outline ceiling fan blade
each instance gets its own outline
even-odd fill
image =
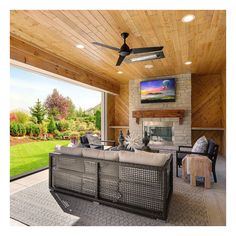
[[[117,61],[116,66],[120,66],[121,64],[125,58],[125,57],[120,55]]]
[[[92,42],[93,44],[103,47],[117,51],[118,51],[121,49],[107,45],[97,42]]]
[[[156,51],[159,51],[163,49],[163,46],[159,46],[161,47],[152,47],[138,48],[133,48],[131,49],[131,53],[135,54],[140,53],[144,53]]]

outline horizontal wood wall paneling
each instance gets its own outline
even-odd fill
[[[11,12],[11,35],[44,49],[53,54],[92,73],[95,71],[99,76],[124,83],[131,79],[143,79],[149,77],[186,73],[207,74],[220,73],[226,61],[225,50],[226,22],[225,11],[209,10],[200,10],[178,11],[153,10],[149,11],[109,10],[54,10],[50,11],[44,10],[34,10],[20,11],[16,10]],[[96,41],[117,47],[121,46],[123,42],[120,33],[126,31],[130,33],[127,42],[130,47],[143,47],[164,45],[165,59],[142,62],[130,63],[132,64],[124,63],[119,67],[115,66],[118,56],[117,52],[94,45],[91,42]],[[190,13],[195,14],[196,18],[192,23],[185,24],[180,20],[183,16]],[[144,64],[152,64],[154,67],[148,70],[144,68]],[[82,50],[75,47],[76,44],[81,44],[86,47]],[[192,60],[192,65],[187,66],[183,63],[187,60]],[[124,73],[120,75],[115,72],[121,69]]]
[[[11,38],[11,42],[10,55],[11,59],[45,70],[68,78],[82,83],[86,85],[93,86],[94,88],[98,88],[105,91],[117,94],[119,93],[119,85],[115,84],[96,75],[79,68],[57,57],[42,50],[12,37]]]

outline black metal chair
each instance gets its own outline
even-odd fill
[[[104,143],[112,143],[113,147],[115,145],[115,141],[111,140],[99,140],[100,142],[100,144],[89,143],[89,141],[87,137],[86,136],[86,135],[80,137],[80,142],[83,148],[84,147],[98,149],[102,149],[103,151],[104,147]]]
[[[178,177],[178,168],[181,168],[182,164],[182,159],[188,154],[194,154],[207,156],[212,162],[212,170],[215,184],[217,181],[217,179],[215,170],[216,162],[218,154],[219,145],[218,145],[211,139],[209,140],[208,141],[208,146],[207,151],[203,153],[193,152],[189,150],[186,150],[192,148],[192,146],[180,146],[178,147],[178,151],[176,151],[176,177]],[[184,148],[185,150],[183,150]]]
[[[90,148],[89,142],[86,136],[81,136],[80,138],[80,142],[83,147],[85,147]]]

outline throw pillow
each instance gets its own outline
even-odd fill
[[[192,149],[192,152],[205,153],[207,151],[208,145],[208,141],[205,136],[203,136],[199,138],[195,143]]]

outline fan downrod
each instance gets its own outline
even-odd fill
[[[124,33],[121,33],[121,37],[125,40],[129,35],[130,34],[126,32],[122,32]]]

